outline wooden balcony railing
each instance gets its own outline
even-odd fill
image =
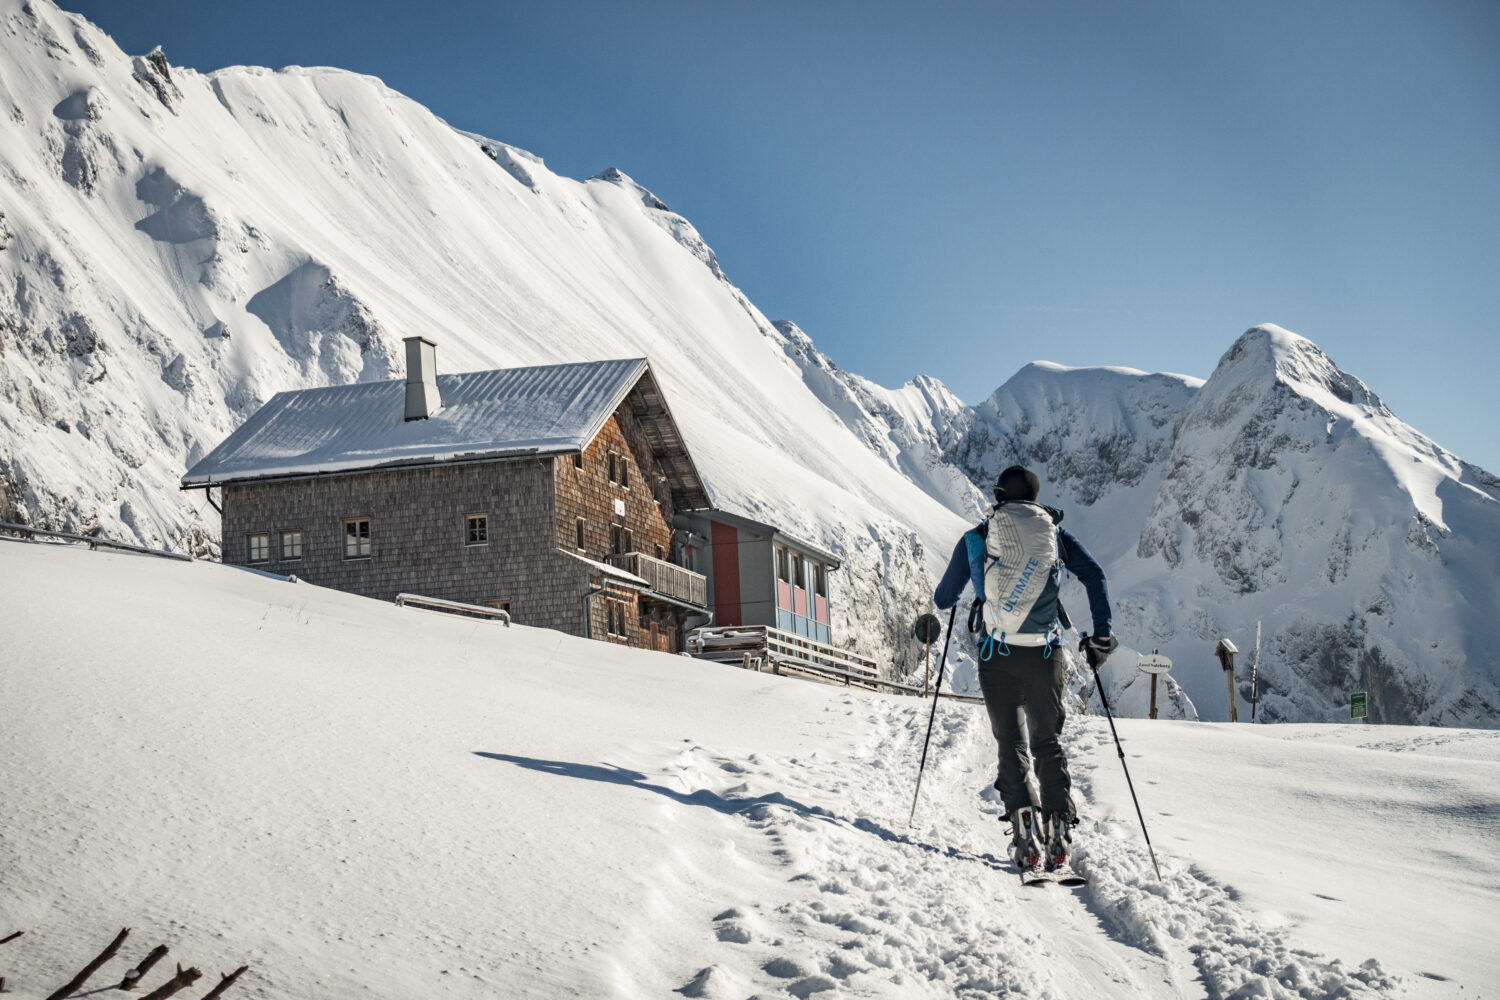
[[[606,558],[608,564],[634,574],[646,580],[654,592],[698,607],[707,608],[707,581],[705,576],[669,562],[638,552],[609,554]]]

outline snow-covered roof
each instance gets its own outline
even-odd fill
[[[215,485],[250,480],[350,472],[402,465],[563,455],[585,450],[619,406],[628,402],[666,474],[678,509],[702,509],[712,505],[645,357],[436,376],[442,407],[427,419],[405,420],[405,381],[397,380],[280,392],[182,477],[183,487]]]

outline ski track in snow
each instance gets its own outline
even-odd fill
[[[693,745],[657,763],[656,774],[687,801],[710,805],[739,819],[739,855],[756,859],[787,884],[779,902],[728,897],[704,932],[704,967],[677,989],[688,997],[726,998],[759,995],[977,998],[1016,995],[1059,1000],[1088,996],[1190,998],[1339,998],[1393,996],[1401,984],[1373,959],[1356,966],[1299,948],[1282,928],[1265,927],[1235,902],[1234,891],[1158,847],[1163,881],[1157,882],[1138,827],[1099,808],[1093,799],[1093,775],[1099,767],[1118,766],[1110,733],[1101,718],[1072,718],[1065,734],[1082,821],[1075,835],[1076,865],[1092,879],[1087,888],[1023,887],[1004,854],[1008,838],[992,781],[994,749],[982,707],[944,702],[939,709],[915,824],[906,823],[929,705],[850,695],[829,703],[827,713],[867,713],[867,741],[850,759],[786,758]]]

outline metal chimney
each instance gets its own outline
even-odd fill
[[[413,336],[403,339],[406,346],[407,375],[405,401],[405,421],[426,419],[441,408],[441,400],[436,381],[435,344],[423,337]]]

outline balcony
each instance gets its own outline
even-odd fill
[[[669,562],[638,552],[629,552],[607,555],[606,562],[610,565],[634,574],[646,580],[650,586],[652,593],[697,607],[707,609],[707,581],[705,576]]]

